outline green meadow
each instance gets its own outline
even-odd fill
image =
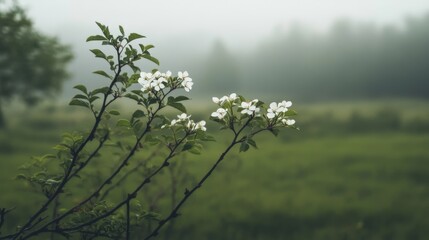
[[[180,212],[180,216],[160,235],[160,239],[244,239],[348,239],[426,239],[429,234],[429,107],[428,101],[406,100],[308,104],[294,106],[299,114],[296,118],[300,131],[285,129],[276,137],[269,133],[265,133],[255,138],[259,148],[241,154],[236,148],[210,178],[191,198]],[[35,109],[8,113],[9,128],[0,131],[0,207],[15,208],[7,217],[1,233],[10,231],[35,209],[43,198],[30,186],[14,178],[20,173],[19,167],[29,161],[31,156],[50,153],[64,131],[88,128],[88,118],[85,112],[73,107],[61,107],[43,106]],[[182,177],[171,194],[168,171],[160,175],[153,187],[138,194],[143,205],[168,208],[172,201],[176,201],[209,169],[228,142],[230,135],[218,132],[216,123],[210,123],[208,127],[217,141],[206,146],[203,154],[177,157],[175,168],[183,167],[177,174]],[[110,171],[113,160],[103,157],[87,174],[105,175]],[[195,106],[189,111],[196,119],[208,116],[209,112],[202,107]],[[123,188],[124,192],[142,177],[135,173]],[[123,192],[114,192],[114,198],[120,199]],[[159,198],[154,197],[157,191],[163,193]],[[147,156],[142,151],[136,158]],[[158,214],[166,214],[167,210],[161,210]],[[74,201],[72,196],[66,201]]]

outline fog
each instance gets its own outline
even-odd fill
[[[122,25],[129,32],[137,32],[147,36],[144,42],[157,46],[151,53],[161,61],[160,70],[188,70],[195,81],[194,97],[203,96],[207,93],[220,94],[236,91],[248,94],[271,94],[279,97],[284,95],[303,100],[329,100],[343,98],[394,97],[426,97],[424,90],[427,85],[429,55],[427,51],[429,18],[427,14],[429,7],[429,1],[326,1],[315,3],[311,1],[196,1],[192,0],[180,1],[55,1],[44,0],[38,1],[22,0],[21,4],[27,9],[37,28],[46,33],[58,36],[62,41],[72,46],[76,56],[70,67],[73,77],[65,86],[62,96],[67,100],[72,94],[71,86],[81,82],[94,86],[101,84],[100,79],[90,73],[105,66],[91,55],[88,49],[98,47],[95,43],[84,43],[87,36],[99,33],[95,21],[101,22],[116,30],[118,25]],[[148,71],[156,66],[142,62],[144,70]]]

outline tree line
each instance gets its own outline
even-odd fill
[[[411,17],[404,20],[402,27],[388,26],[379,26],[367,23],[357,23],[347,20],[340,20],[333,24],[329,31],[323,34],[310,31],[300,27],[294,27],[284,35],[280,33],[264,41],[246,54],[235,54],[219,41],[214,44],[211,52],[203,63],[202,71],[194,74],[201,80],[204,90],[211,93],[216,92],[222,93],[228,89],[238,89],[249,93],[286,94],[294,99],[309,100],[324,100],[399,97],[428,98],[429,80],[429,13],[422,17]]]

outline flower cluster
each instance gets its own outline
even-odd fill
[[[260,108],[255,105],[258,103],[258,99],[255,99],[249,102],[244,102],[244,100],[241,104],[241,114],[246,114],[251,116],[255,114],[259,113],[260,109]]]
[[[289,109],[288,108],[292,106],[292,102],[290,101],[281,101],[283,102],[275,103],[277,102],[272,102],[267,110],[267,114],[266,115],[268,119],[274,123],[278,122],[279,121],[284,125],[290,126],[295,124],[295,120],[287,118],[286,113],[287,113]]]
[[[234,104],[234,103],[238,98],[237,94],[235,93],[233,93],[228,96],[224,96],[220,98],[220,99],[216,97],[212,97],[212,101],[220,106],[222,106],[226,103],[228,102]]]
[[[181,85],[185,90],[185,91],[189,92],[192,88],[193,85],[192,78],[190,78],[188,72],[186,71],[184,72],[178,72],[178,79],[181,80]]]
[[[142,85],[141,91],[145,93],[154,92],[158,92],[167,87],[174,88],[184,88],[188,92],[191,90],[193,85],[192,78],[189,77],[189,73],[187,71],[183,72],[178,72],[178,77],[173,79],[171,71],[167,71],[166,73],[162,73],[158,71],[154,72],[156,73],[151,73],[141,72],[138,81]]]
[[[221,120],[227,115],[228,109],[220,108],[218,108],[217,111],[212,113],[211,116],[220,120]]]
[[[160,128],[164,128],[168,127],[170,128],[176,126],[182,126],[189,131],[194,132],[198,130],[205,131],[207,130],[205,126],[206,124],[207,123],[203,120],[199,122],[195,123],[191,118],[190,120],[191,115],[187,115],[186,113],[181,113],[183,114],[177,115],[177,119],[173,119],[170,124],[171,125],[164,125]]]
[[[239,96],[235,93],[233,93],[228,96],[224,96],[220,98],[216,97],[212,97],[212,101],[216,104],[220,106],[222,108],[218,108],[217,111],[212,113],[211,116],[212,117],[221,120],[225,118],[227,116],[228,112],[228,108],[230,108],[235,105],[237,105],[237,101],[241,100],[240,99]]]
[[[267,117],[270,119],[272,119],[279,115],[279,114],[284,113],[288,111],[288,107],[292,106],[292,102],[290,101],[283,101],[279,103],[273,102],[268,106],[270,107],[267,111]]]
[[[243,115],[247,115],[251,116],[255,115],[259,113],[260,109],[257,105],[259,101],[255,99],[249,102],[243,101],[243,98],[239,96],[235,93],[233,93],[228,96],[224,96],[220,98],[216,97],[212,97],[212,101],[216,104],[220,106],[222,108],[218,108],[217,111],[212,113],[211,116],[212,117],[216,119],[220,120],[224,119],[227,115],[229,110],[232,110],[233,107],[237,106],[239,111]]]
[[[231,120],[235,122],[233,119],[241,119],[250,117],[260,119],[256,121],[263,121],[266,126],[272,127],[278,124],[285,126],[291,126],[295,124],[295,120],[289,118],[290,116],[295,115],[294,111],[288,110],[292,105],[292,101],[273,102],[268,106],[265,105],[257,99],[246,101],[243,97],[236,94],[237,93],[233,93],[228,96],[224,96],[220,98],[216,97],[212,97],[212,101],[220,107],[216,111],[211,113],[212,120],[223,122],[228,122]],[[236,116],[235,112],[241,114],[241,116]]]

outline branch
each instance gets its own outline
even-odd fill
[[[142,181],[142,183],[129,194],[128,195],[126,199],[119,203],[114,207],[110,210],[95,218],[87,222],[70,228],[65,228],[61,230],[66,231],[75,231],[83,227],[91,225],[108,216],[109,216],[115,212],[124,205],[126,204],[134,198],[136,197],[138,192],[147,184],[151,182],[151,178],[158,174],[163,168],[169,166],[169,162],[168,161],[175,156],[175,152],[177,149],[184,141],[189,135],[187,133],[171,150],[169,154],[164,160],[162,164],[151,174]]]
[[[106,135],[100,140],[98,145],[97,147],[84,162],[79,165],[79,168],[78,168],[69,176],[69,180],[78,174],[93,158],[97,155],[99,151],[103,146],[106,141],[107,141],[108,137],[108,135]]]
[[[112,182],[112,181],[122,169],[122,168],[126,166],[133,155],[139,146],[141,141],[146,134],[151,131],[151,122],[155,119],[156,115],[163,107],[162,103],[169,93],[170,93],[175,89],[170,89],[167,93],[162,96],[159,100],[157,109],[150,115],[144,131],[137,139],[135,144],[127,156],[116,170],[101,184],[97,190],[93,192],[90,196],[73,207],[56,218],[50,221],[37,230],[33,231],[23,238],[26,239],[30,237],[46,231],[51,224],[58,224],[58,222],[75,211],[95,197],[99,195],[100,191],[108,184]],[[119,209],[122,205],[126,203],[127,200],[119,204],[118,207],[113,209],[112,213]],[[102,218],[97,218],[97,220],[91,223],[91,224],[96,222]],[[103,218],[111,214],[103,215]],[[77,230],[77,228],[73,228],[73,230]],[[119,76],[119,71],[116,76]],[[105,104],[105,101],[102,102]]]
[[[5,217],[7,213],[11,212],[14,208],[8,209],[4,208],[0,208],[0,229],[1,229],[5,221]]]
[[[111,191],[117,187],[121,185],[122,181],[123,182],[130,176],[135,172],[137,172],[139,168],[145,164],[145,163],[153,158],[157,155],[160,148],[159,148],[152,152],[151,155],[146,158],[145,161],[142,161],[132,169],[129,171],[124,175],[117,181],[107,189],[104,192],[100,198],[101,199],[105,199],[110,192]]]
[[[96,120],[90,133],[79,147],[74,153],[73,151],[73,157],[71,163],[66,172],[62,181],[59,185],[56,190],[35,214],[32,215],[24,226],[15,234],[13,239],[16,239],[26,231],[31,230],[34,226],[32,224],[37,217],[42,213],[46,211],[51,202],[62,192],[65,185],[70,180],[69,176],[72,174],[72,170],[77,162],[79,154],[85,147],[89,142],[93,140],[96,131],[100,123],[107,106],[106,103],[111,90],[115,84],[118,80],[121,72],[121,67],[119,64],[116,74],[109,87],[109,91],[104,94],[102,106],[99,113],[96,118]],[[118,52],[118,61],[120,61],[120,57]]]
[[[209,170],[201,179],[196,186],[195,186],[190,190],[186,189],[184,196],[181,200],[165,219],[160,221],[158,225],[144,240],[147,240],[158,235],[161,228],[168,222],[174,218],[178,216],[178,211],[187,200],[196,190],[200,188],[205,181],[209,178],[228,153],[235,145],[242,142],[245,137],[244,137],[239,140],[237,140],[241,132],[247,127],[250,122],[255,116],[251,116],[241,128],[236,132],[234,128],[230,126],[230,128],[234,133],[234,137],[230,144],[226,149],[220,156],[213,166]]]

